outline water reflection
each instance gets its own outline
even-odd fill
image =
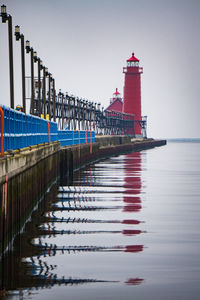
[[[133,153],[128,155],[110,159],[93,165],[76,173],[72,185],[55,186],[33,215],[32,222],[27,225],[25,233],[17,240],[14,253],[7,254],[3,262],[4,267],[1,280],[1,290],[9,290],[51,287],[55,285],[63,285],[100,284],[107,283],[129,285],[133,286],[142,284],[143,280],[133,270],[129,271],[129,259],[134,260],[145,248],[138,237],[146,232],[139,227],[145,221],[138,219],[138,214],[142,209],[141,153]],[[106,271],[108,265],[112,272]],[[12,273],[7,274],[12,267]]]
[[[54,244],[47,245],[49,244],[41,245],[43,244],[38,244],[38,248],[39,246],[41,250],[41,255],[45,256],[49,255],[50,256],[55,256],[56,254],[56,252],[61,251],[64,255],[64,251],[67,251],[70,255],[70,253],[87,252],[133,252],[138,252],[143,251],[144,246],[142,245],[138,245],[118,246],[107,247],[103,246],[77,246],[57,246],[56,244],[52,245]]]
[[[108,223],[125,224],[137,224],[144,223],[144,221],[134,220],[129,219],[127,220],[121,220],[123,221],[117,220],[99,220],[95,219],[81,218],[63,218],[65,217],[60,218],[55,216],[54,212],[50,213],[52,214],[48,213],[46,216],[46,222],[49,223],[55,223],[53,222],[64,223],[62,222],[67,223]]]
[[[137,285],[141,284],[144,280],[145,279],[137,278],[132,278],[128,279],[125,283],[128,285]]]
[[[199,257],[200,235],[199,230],[200,222],[199,195],[200,161],[199,157],[200,145],[173,144],[166,147],[143,151],[141,155],[136,153],[112,158],[92,165],[74,174],[73,178],[62,179],[60,187],[55,185],[33,214],[31,222],[27,224],[25,232],[16,240],[14,252],[3,257],[0,266],[0,280],[1,298],[6,298],[6,291],[15,295],[14,299],[62,299],[79,300],[93,299],[97,300],[106,299],[124,300],[141,299],[170,299],[197,300],[199,296]],[[106,209],[66,209],[62,210],[62,206],[69,208],[69,201],[72,208],[81,207],[101,207]]]

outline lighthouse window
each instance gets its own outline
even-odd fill
[[[127,67],[138,67],[139,66],[139,62],[135,61],[137,62],[132,61],[128,61],[127,63]]]

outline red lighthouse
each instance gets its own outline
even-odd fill
[[[141,135],[141,129],[140,122],[136,122],[142,120],[141,111],[141,76],[140,76],[143,72],[143,68],[139,67],[139,59],[138,59],[134,56],[133,52],[132,55],[127,61],[127,67],[123,68],[123,73],[125,74],[124,93],[123,109],[123,113],[129,114],[133,114],[135,122],[134,123],[134,128],[136,137],[142,136]]]

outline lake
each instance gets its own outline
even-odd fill
[[[0,285],[9,291],[9,299],[100,299],[127,299],[160,299],[165,300],[170,299],[195,300],[199,299],[200,287],[200,157],[200,143],[173,141],[162,147],[112,157],[92,164],[74,173],[73,178],[61,184],[55,183],[45,195],[38,208],[33,214],[32,221],[28,223],[23,234],[16,240],[14,252],[4,258]]]

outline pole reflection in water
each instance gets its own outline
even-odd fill
[[[92,289],[109,285],[114,288],[118,286],[137,286],[143,283],[143,279],[139,273],[134,271],[134,265],[138,258],[145,249],[140,236],[146,233],[144,229],[144,222],[140,217],[142,205],[141,153],[137,152],[127,155],[111,158],[99,163],[95,163],[89,167],[75,173],[71,185],[54,186],[50,193],[45,198],[33,216],[32,222],[27,224],[25,232],[16,242],[14,254],[7,254],[3,261],[9,273],[1,282],[2,294],[7,290],[17,290],[28,291],[34,297],[34,288],[56,288],[59,296],[59,286],[84,285],[92,284]],[[79,299],[82,290],[78,289],[70,296]],[[46,292],[42,289],[38,294]]]

